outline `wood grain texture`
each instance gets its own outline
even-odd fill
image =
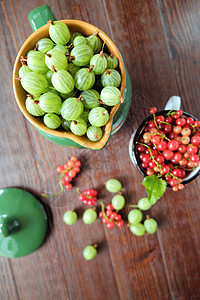
[[[0,298],[4,300],[11,299],[33,300],[44,299],[94,300],[109,299],[137,300],[144,299],[168,299],[195,300],[200,298],[199,279],[199,200],[199,179],[195,180],[182,191],[175,193],[168,189],[164,196],[148,213],[158,221],[159,227],[157,234],[143,237],[134,237],[127,228],[107,230],[99,219],[92,225],[83,225],[81,218],[84,209],[77,197],[76,188],[97,187],[101,200],[110,203],[111,195],[105,191],[104,182],[111,177],[119,178],[126,189],[124,193],[128,204],[135,204],[145,193],[142,183],[142,177],[130,162],[128,151],[129,137],[148,113],[148,108],[152,105],[162,109],[170,95],[181,95],[184,109],[199,117],[199,31],[198,2],[193,0],[175,1],[121,0],[117,1],[67,0],[50,0],[46,2],[53,10],[58,19],[79,19],[91,23],[100,28],[114,40],[123,56],[126,65],[130,73],[133,90],[132,105],[127,119],[122,129],[111,138],[105,148],[99,151],[69,149],[51,143],[38,134],[22,115],[17,107],[12,90],[12,70],[15,58],[22,43],[32,32],[27,16],[33,8],[42,5],[41,1],[8,0],[0,2],[1,67],[2,66],[0,91],[2,96],[1,119],[1,169],[3,175],[0,179],[0,187],[16,186],[22,187],[32,192],[43,201],[51,221],[49,234],[44,244],[35,253],[23,258],[9,260],[4,258],[0,259],[1,270],[0,281]],[[56,166],[65,162],[73,154],[80,158],[82,165],[82,170],[76,181],[75,188],[69,192],[65,191],[56,199],[42,199],[40,196],[43,191],[58,192],[58,176],[55,172]],[[98,255],[92,262],[83,261],[82,252],[85,246],[93,243],[98,243]],[[62,220],[65,211],[75,208],[80,218],[77,223],[70,227],[65,226]],[[128,205],[122,214],[126,220],[129,209]]]

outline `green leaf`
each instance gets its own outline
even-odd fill
[[[150,175],[145,177],[142,183],[145,187],[147,195],[149,201],[152,205],[156,203],[157,200],[161,198],[164,193],[166,189],[167,185],[166,181],[161,178],[159,178],[154,175]]]

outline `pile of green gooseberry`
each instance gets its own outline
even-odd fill
[[[131,232],[136,236],[143,236],[145,233],[150,234],[154,234],[157,230],[158,225],[155,219],[151,218],[147,215],[145,220],[142,224],[143,216],[142,211],[148,211],[152,206],[147,198],[141,198],[136,205],[130,205],[130,207],[135,207],[128,214],[128,226]],[[98,200],[101,204],[101,210],[99,214],[100,219],[101,218],[105,220],[102,222],[108,225],[114,222],[117,223],[107,212],[115,209],[116,211],[115,215],[122,217],[117,214],[120,210],[124,208],[125,204],[125,198],[120,193],[124,190],[119,180],[115,179],[109,179],[105,184],[106,189],[111,193],[118,193],[113,197],[111,202],[109,205],[105,206],[102,201]],[[82,217],[84,224],[92,224],[96,220],[98,216],[95,207],[85,210]],[[92,245],[88,245],[83,251],[83,257],[87,260],[91,260],[96,256],[97,252],[97,244]],[[76,222],[78,217],[77,213],[73,210],[69,210],[64,213],[63,220],[67,225],[72,225]],[[124,221],[120,218],[119,222],[123,222],[119,227],[123,227]],[[114,225],[112,226],[106,226],[111,229]]]
[[[49,38],[43,38],[38,41],[34,49],[29,51],[25,56],[20,59],[22,64],[18,74],[22,86],[28,94],[25,103],[26,108],[29,113],[36,117],[43,117],[43,121],[46,126],[51,129],[55,129],[62,127],[65,131],[69,131],[78,136],[87,135],[88,139],[95,142],[101,139],[103,133],[102,128],[109,120],[109,116],[110,108],[123,101],[120,90],[121,80],[121,76],[118,66],[118,59],[112,54],[103,53],[104,44],[96,33],[86,37],[79,32],[70,33],[68,26],[63,21],[49,21]]]

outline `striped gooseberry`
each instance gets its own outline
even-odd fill
[[[25,105],[27,110],[31,115],[36,116],[43,116],[45,113],[42,109],[39,104],[39,95],[38,97],[34,97],[31,95],[27,95],[27,97],[25,101]]]
[[[49,27],[49,34],[51,39],[57,44],[64,45],[68,43],[70,39],[70,32],[68,27],[64,22],[60,21],[54,21],[54,23],[51,19],[49,22],[50,26]]]
[[[61,120],[59,116],[53,113],[47,113],[49,114],[45,114],[43,119],[44,123],[48,128],[53,129],[57,129],[61,124]]]
[[[39,40],[36,45],[37,49],[38,50],[44,53],[48,52],[50,50],[54,47],[54,44],[52,40],[48,38],[43,38]]]
[[[88,126],[87,132],[87,136],[90,141],[97,141],[101,139],[102,135],[102,129],[100,127],[90,126],[89,128]]]
[[[69,62],[70,61],[72,61],[75,65],[80,66],[84,66],[88,64],[89,64],[91,57],[92,59],[93,54],[93,50],[90,46],[86,45],[78,45],[73,48],[70,54]]]
[[[109,179],[106,183],[106,188],[109,192],[114,193],[115,193],[119,192],[122,188],[122,186],[119,180],[115,179],[111,179],[113,178]]]
[[[121,76],[119,72],[114,69],[107,69],[101,76],[101,82],[103,86],[104,87],[108,86],[112,86],[119,87],[121,83]]]
[[[72,77],[68,71],[64,70],[60,70],[56,71],[54,68],[54,74],[52,76],[52,84],[56,90],[60,92],[61,93],[67,93],[71,92],[74,88],[74,81]]]
[[[145,228],[143,224],[139,223],[140,224],[132,224],[130,225],[130,229],[133,234],[137,236],[143,236],[145,233]]]
[[[106,58],[107,60],[107,68],[110,69],[116,69],[118,66],[118,60],[114,55],[112,52],[111,55]]]
[[[86,90],[81,93],[81,96],[83,100],[83,102],[82,102],[85,108],[91,109],[95,107],[99,106],[99,101],[100,97],[99,93],[96,90],[92,89],[88,89],[90,90]]]
[[[92,48],[94,53],[96,53],[100,52],[100,51],[102,47],[102,43],[101,39],[97,36],[98,32],[95,32],[95,33],[87,37],[88,43],[88,45]]]
[[[82,136],[86,133],[87,129],[87,124],[84,120],[80,119],[76,119],[78,120],[73,120],[70,124],[70,129],[74,134],[78,136]]]
[[[106,70],[107,66],[107,61],[103,53],[103,52],[102,50],[99,54],[95,54],[91,59],[90,62],[90,66],[95,66],[93,67],[93,71],[94,71],[96,75],[100,75],[101,74]]]
[[[105,108],[101,107],[94,107],[90,112],[88,118],[91,125],[98,127],[104,126],[108,121],[109,119],[109,114],[107,110]]]
[[[100,95],[100,99],[107,105],[109,106],[113,106],[117,104],[121,101],[123,101],[121,95],[121,91],[117,88],[113,86],[107,86],[103,88]]]
[[[69,98],[64,101],[61,108],[61,114],[64,119],[69,120],[74,120],[78,118],[81,114],[83,111],[83,105],[81,101],[81,97],[77,98]]]
[[[62,105],[62,103],[61,98],[57,95],[53,93],[47,92],[40,96],[39,101],[40,101],[39,104],[43,111],[45,111],[47,113],[54,113],[58,112]]]
[[[44,74],[45,73],[48,71],[48,68],[45,62],[45,54],[43,52],[37,51],[32,51],[28,57],[27,58],[27,64],[29,68],[33,71]]]
[[[142,213],[141,211],[137,209],[134,209],[130,211],[128,215],[128,220],[130,224],[139,224],[142,220]]]
[[[44,92],[46,89],[48,85],[47,81],[44,75],[40,74],[36,72],[27,72],[29,73],[25,73],[21,79],[21,84],[22,86],[29,94],[34,95],[38,95]]]
[[[146,232],[147,232],[151,234],[154,234],[156,232],[158,224],[157,226],[157,224],[156,220],[152,218],[150,218],[146,217],[148,218],[144,221],[144,225]]]
[[[95,82],[95,74],[92,68],[82,68],[75,74],[74,79],[75,87],[79,90],[83,91],[86,90],[91,89]]]
[[[63,52],[57,49],[53,49],[49,51],[45,54],[45,62],[48,68],[51,70],[54,68],[58,71],[59,70],[66,70],[68,65],[68,63],[67,58]]]
[[[73,45],[75,46],[80,45],[87,45],[88,43],[87,39],[85,38],[87,37],[81,36],[76,36],[73,41]]]

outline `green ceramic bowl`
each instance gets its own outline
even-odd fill
[[[75,136],[72,132],[67,132],[61,129],[53,130],[46,127],[43,123],[42,119],[33,116],[29,114],[25,107],[26,92],[22,87],[19,81],[15,78],[21,65],[20,60],[20,56],[25,56],[28,51],[34,48],[38,40],[45,37],[49,37],[48,31],[50,26],[47,23],[49,19],[56,19],[47,5],[44,5],[33,10],[29,15],[29,20],[34,31],[37,30],[31,34],[24,43],[19,51],[19,52],[15,61],[13,72],[13,89],[17,103],[21,111],[29,122],[30,122],[40,134],[49,140],[57,144],[64,146],[80,148],[88,148],[96,150],[103,148],[109,140],[110,135],[118,131],[124,122],[130,107],[132,92],[131,84],[129,75],[126,69],[121,55],[115,44],[113,42],[105,33],[93,25],[79,20],[61,20],[66,23],[72,33],[76,31],[80,32],[85,35],[88,36],[99,30],[99,37],[104,41],[106,41],[107,50],[111,53],[112,51],[119,61],[119,66],[122,78],[121,89],[121,93],[124,99],[124,102],[113,107],[111,111],[109,120],[104,129],[102,138],[96,142],[89,141],[86,136],[81,137]]]

